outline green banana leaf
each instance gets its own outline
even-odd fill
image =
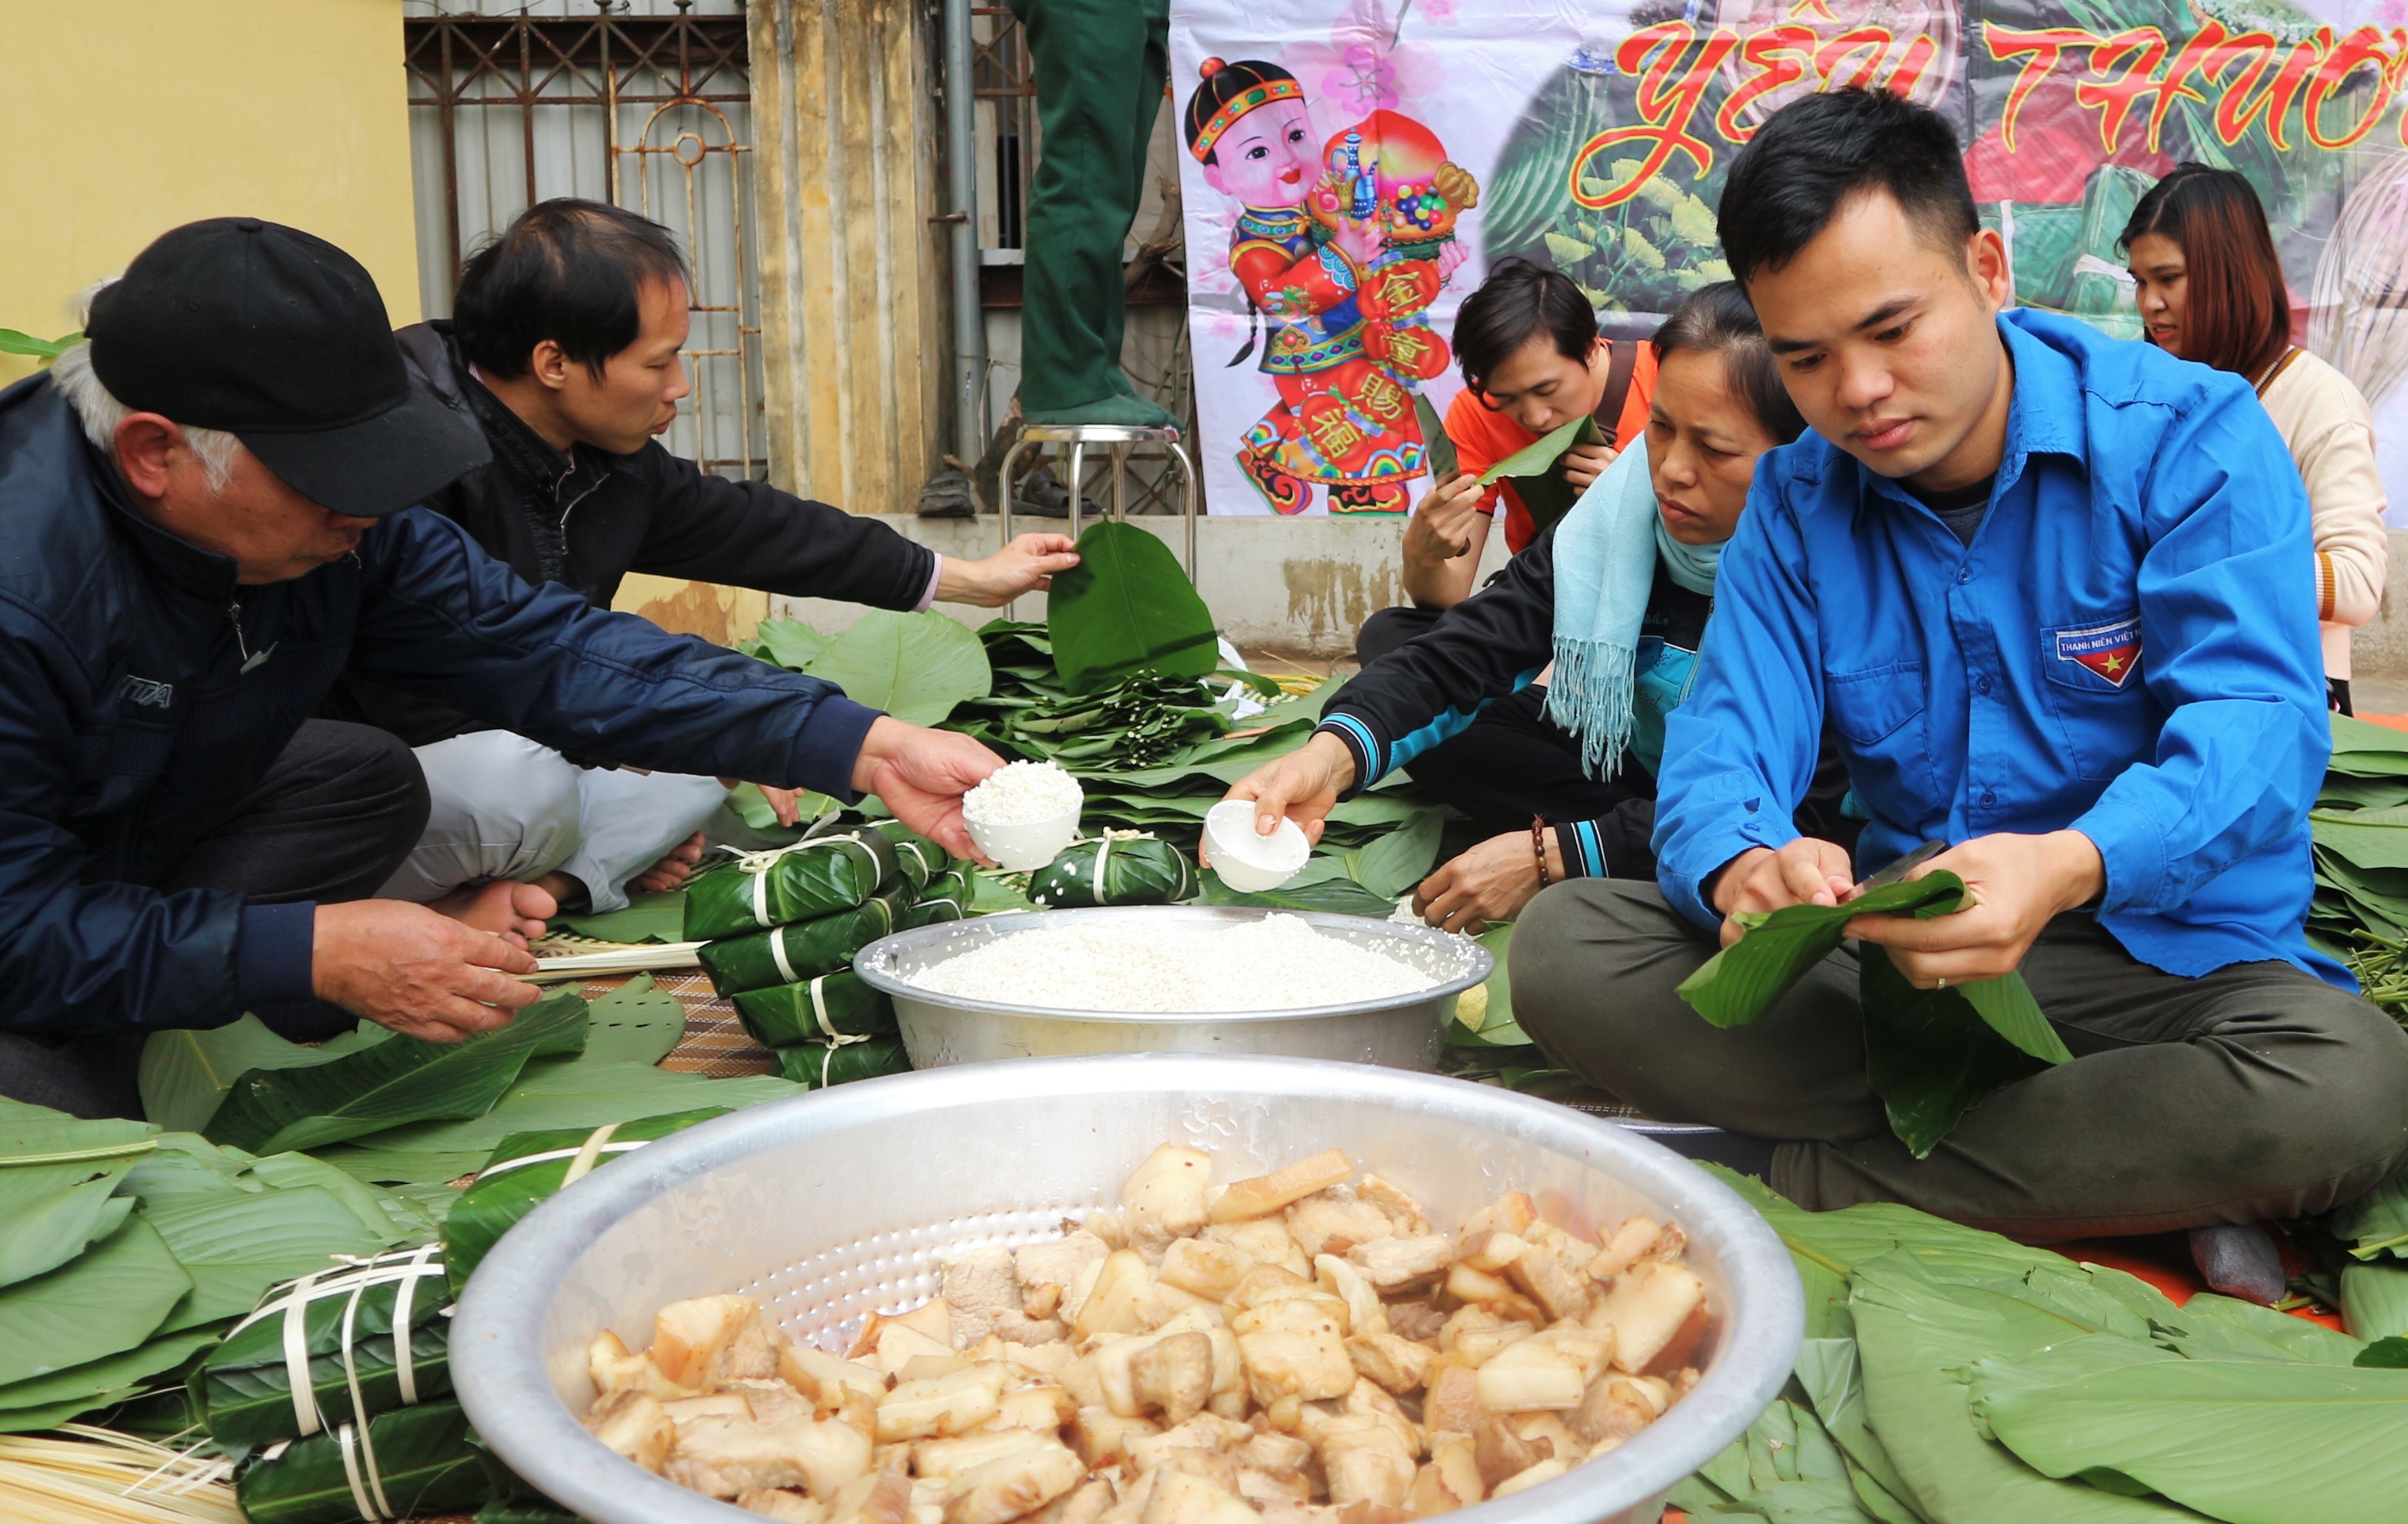
[[[489,1494],[489,1482],[469,1444],[470,1429],[457,1403],[446,1402],[394,1410],[371,1419],[358,1454],[362,1464],[371,1451],[388,1517],[406,1518],[466,1511],[480,1506]],[[347,1470],[345,1447],[337,1434],[323,1433],[256,1455],[236,1476],[236,1500],[250,1524],[355,1524],[363,1517]]]
[[[993,677],[980,640],[958,622],[930,610],[911,614],[873,609],[809,660],[802,669],[808,674],[837,684],[854,701],[884,712],[910,725],[931,726],[943,722],[960,703],[988,695]]]
[[[851,830],[807,838],[769,857],[726,864],[697,876],[687,886],[683,928],[685,941],[699,941],[741,936],[767,927],[806,921],[860,905],[899,875],[896,847],[885,833],[867,826]]]
[[[2363,1347],[2361,1341],[2312,1321],[2211,1292],[2192,1296],[2178,1312],[2151,1316],[2159,1324],[2158,1342],[2192,1359],[2275,1359],[2331,1365],[2349,1365]]]
[[[2408,1171],[2394,1174],[2372,1191],[2336,1213],[2331,1226],[2335,1236],[2345,1242],[2353,1258],[2369,1260],[2381,1256],[2408,1257]]]
[[[154,1033],[145,1042],[137,1069],[137,1084],[146,1116],[169,1130],[197,1133],[207,1127],[235,1083],[251,1071],[297,1069],[333,1062],[393,1037],[389,1029],[367,1023],[316,1046],[295,1043],[276,1034],[254,1015],[246,1014],[228,1026],[206,1030],[179,1029]]]
[[[378,1183],[448,1181],[477,1172],[509,1134],[541,1129],[593,1127],[704,1107],[737,1108],[800,1094],[796,1085],[773,1076],[718,1079],[636,1065],[592,1065],[580,1061],[544,1060],[529,1065],[527,1073],[487,1115],[466,1121],[432,1122],[393,1129],[357,1143],[322,1150],[321,1157],[361,1180]]]
[[[761,932],[704,944],[697,956],[715,990],[724,997],[807,979],[848,966],[858,950],[905,926],[911,904],[907,887],[900,883],[854,908]]]
[[[1194,679],[1213,672],[1219,666],[1217,628],[1210,612],[1169,548],[1150,532],[1132,525],[1105,521],[1086,529],[1078,540],[1080,565],[1051,579],[1047,624],[1054,665],[1068,692],[1081,696],[1140,671]]]
[[[403,1281],[387,1280],[351,1291],[340,1290],[306,1301],[300,1314],[314,1407],[326,1426],[392,1410],[402,1405],[394,1324]],[[196,1417],[221,1449],[235,1454],[296,1436],[298,1426],[286,1349],[287,1316],[278,1312],[234,1330],[198,1364],[188,1384]],[[415,1393],[420,1402],[445,1397],[452,1388],[447,1361],[451,1284],[440,1274],[410,1280],[407,1325]],[[352,1325],[349,1359],[342,1346],[345,1318]],[[352,1407],[355,1377],[361,1409]]]
[[[742,783],[730,792],[726,806],[748,829],[762,836],[762,841],[737,843],[748,847],[785,844],[826,818],[841,812],[844,807],[831,797],[812,791],[801,791],[795,802],[797,822],[791,827],[779,822],[776,810],[755,784]],[[682,940],[674,933],[665,940]]]
[[[1398,827],[1350,855],[1349,872],[1366,890],[1391,902],[1417,885],[1431,873],[1436,862],[1444,822],[1436,811],[1423,811],[1402,823]]]
[[[632,945],[673,942],[683,939],[681,930],[685,892],[682,888],[664,892],[633,894],[627,906],[612,913],[556,915],[549,924],[552,929],[603,942]]]
[[[455,1201],[444,1226],[445,1264],[452,1296],[464,1293],[469,1276],[503,1235],[541,1203],[563,1189],[575,1160],[596,1129],[563,1129],[515,1134],[503,1141],[478,1177]],[[724,1108],[709,1107],[617,1124],[598,1156],[595,1169],[632,1150],[628,1145],[655,1141],[727,1113]]]
[[[895,1031],[896,1017],[890,999],[849,970],[821,975],[806,982],[739,993],[732,999],[747,1033],[765,1047],[774,1048],[845,1036],[882,1035]]]
[[[2350,1334],[2366,1341],[2408,1335],[2408,1266],[2389,1261],[2346,1264],[2340,1272],[2342,1316]]]
[[[157,1232],[191,1280],[191,1290],[158,1327],[161,1333],[219,1323],[249,1312],[271,1285],[330,1267],[334,1255],[369,1256],[392,1245],[394,1238],[370,1230],[337,1195],[320,1186],[307,1186],[236,1196],[159,1209],[145,1208],[141,1215]]]
[[[972,916],[1037,908],[1025,893],[1025,875],[1013,874],[998,869],[974,870],[971,876],[972,898],[968,909]]]
[[[761,660],[799,671],[826,649],[832,639],[802,621],[789,618],[777,618],[761,621],[752,640],[736,642],[738,650]]]
[[[912,1066],[899,1037],[877,1037],[865,1042],[839,1045],[818,1042],[804,1042],[774,1050],[783,1077],[810,1090],[857,1080],[909,1071]]]
[[[1811,1337],[1802,1342],[1794,1377],[1818,1418],[1842,1452],[1858,1506],[1884,1524],[1925,1524],[1920,1516],[1903,1501],[1909,1492],[1880,1438],[1874,1434],[1866,1415],[1860,1367],[1854,1337]],[[1826,1284],[1844,1313],[1845,1283],[1831,1277]],[[1810,1328],[1818,1316],[1813,1301],[1817,1280],[1808,1275]]]
[[[1370,893],[1350,879],[1337,878],[1312,883],[1285,884],[1272,890],[1254,893],[1236,891],[1226,884],[1209,869],[1199,876],[1205,902],[1214,905],[1246,906],[1279,910],[1308,911],[1383,918],[1394,911],[1394,901]]]
[[[574,992],[562,992],[529,1005],[502,1028],[446,1044],[398,1035],[329,1063],[303,1069],[252,1071],[236,1081],[203,1131],[208,1140],[260,1153],[324,1146],[407,1122],[482,1115],[510,1087],[533,1056],[581,1052],[586,1034],[587,1004]]]
[[[1444,425],[1444,422],[1426,394],[1415,391],[1415,416],[1424,444],[1426,464],[1430,473],[1429,481],[1435,485],[1447,483],[1461,474],[1457,451]]]
[[[2100,1487],[2152,1492],[2234,1524],[2283,1524],[2295,1520],[2379,1519],[2398,1517],[2401,1506],[2400,1458],[2408,1452],[2408,1371],[2182,1359],[2085,1370],[2075,1349],[2058,1348],[2012,1363],[2023,1384],[2004,1386],[1984,1361],[1972,1377],[1993,1431],[2017,1457],[2049,1477],[2081,1476]]]
[[[971,865],[966,862],[951,866],[924,885],[906,920],[913,927],[968,918],[979,890],[979,882]]]
[[[95,1410],[110,1407],[171,1382],[173,1373],[216,1342],[218,1330],[210,1328],[157,1336],[130,1350],[0,1388],[0,1433],[30,1432],[52,1428]]]
[[[2408,1369],[2408,1337],[2389,1336],[2368,1344],[2352,1362],[2356,1367],[2370,1369]]]
[[[2344,810],[2316,809],[2310,812],[2312,834],[2316,845],[2337,854],[2359,870],[2408,870],[2408,807]]]
[[[58,1269],[0,1289],[0,1387],[74,1368],[134,1348],[150,1339],[194,1285],[155,1229],[138,1215]]]
[[[1584,415],[1565,424],[1488,467],[1479,478],[1479,486],[1485,488],[1504,478],[1534,478],[1553,469],[1562,455],[1576,443],[1594,442],[1598,439],[1593,420]]]
[[[0,1287],[31,1278],[72,1260],[88,1244],[109,1236],[120,1228],[135,1203],[114,1192],[135,1163],[157,1150],[156,1129],[139,1121],[80,1120],[43,1108],[13,1102],[0,1116]]]
[[[1760,915],[1743,913],[1737,918],[1747,929],[1740,941],[1717,953],[1679,986],[1675,992],[1708,1020],[1726,1028],[1757,1020],[1810,969],[1839,947],[1846,922],[1862,915],[1889,914],[1928,918],[1955,912],[1963,899],[1963,884],[1955,874],[1940,870],[1911,881],[1879,886],[1841,906],[1792,905]]]
[[[1996,1290],[1942,1283],[1910,1255],[1871,1258],[1855,1268],[1852,1301],[1870,1422],[1881,1436],[1909,1494],[1900,1500],[1938,1524],[2129,1524],[2192,1517],[2172,1505],[2104,1492],[2081,1482],[2044,1477],[1973,1428],[1966,1368],[1987,1357],[2024,1357],[2093,1330]]]
[[[1034,904],[1048,909],[1172,904],[1194,898],[1198,889],[1195,867],[1187,854],[1169,842],[1148,834],[1108,831],[1101,838],[1074,843],[1031,875],[1028,894]]]
[[[658,989],[652,974],[642,973],[594,1001],[589,1008],[586,1040],[580,1061],[592,1063],[657,1064],[670,1054],[683,1035],[686,1018],[684,1005],[674,996]]]
[[[2026,1054],[1976,1015],[1962,989],[1918,990],[1898,972],[1885,949],[1867,942],[1859,952],[1867,1079],[1874,1092],[1882,1098],[1892,1130],[1917,1158],[1927,1157],[1965,1114],[1999,1089],[2049,1068],[2049,1060]],[[2042,1020],[2038,1028],[2055,1042],[2054,1032]],[[2022,1003],[2032,1003],[2027,990]]]
[[[1482,1048],[1531,1047],[1534,1043],[1515,1019],[1512,1001],[1509,959],[1513,922],[1492,925],[1477,940],[1495,958],[1494,970],[1480,989],[1484,1003],[1476,1028],[1463,1020],[1464,1001],[1470,999],[1470,991],[1458,1001],[1455,1016],[1449,1024],[1447,1042],[1453,1045]]]
[[[897,820],[889,819],[878,823],[876,829],[887,838],[895,852],[898,867],[915,895],[924,891],[930,881],[945,871],[953,863],[951,855],[932,840],[913,830]]]

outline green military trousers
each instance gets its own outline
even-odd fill
[[[1519,920],[1511,950],[1515,1016],[1550,1056],[1658,1119],[1704,1123],[1779,1142],[1770,1185],[1812,1210],[1886,1200],[2018,1237],[2053,1238],[2146,1232],[2316,1214],[2374,1186],[2408,1156],[2408,1033],[2371,1004],[2286,963],[2239,963],[2195,979],[2168,974],[2134,958],[2087,914],[2059,916],[2031,947],[2022,970],[2040,1006],[2076,1057],[1999,1091],[1971,1111],[1928,1157],[1917,1161],[1889,1130],[1882,1103],[1866,1081],[1856,956],[1843,946],[1755,1024],[1725,1030],[1710,1024],[1673,993],[1716,949],[1716,939],[1670,907],[1654,884],[1580,878],[1542,892]]]
[[[1033,64],[1042,145],[1026,213],[1020,397],[1025,413],[1041,413],[1087,407],[1113,396],[1136,395],[1119,364],[1125,310],[1123,252],[1142,195],[1149,141],[1161,106],[1168,67],[1168,0],[1008,0],[1024,27]]]

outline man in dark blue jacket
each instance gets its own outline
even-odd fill
[[[533,971],[507,884],[463,919],[408,903],[366,899],[405,855],[424,823],[426,786],[407,746],[381,731],[309,717],[345,668],[580,755],[846,794],[873,789],[907,822],[967,855],[958,797],[1000,763],[968,739],[910,726],[849,701],[836,688],[605,611],[560,586],[531,587],[449,521],[411,505],[487,458],[478,425],[409,381],[370,277],[343,252],[298,231],[247,218],[197,223],[165,234],[95,297],[86,344],[0,401],[0,1094],[92,1114],[134,1111],[132,1043],[152,1029],[224,1025],[248,1009],[301,1036],[358,1017],[442,1041],[501,1026],[536,993],[510,975]]]

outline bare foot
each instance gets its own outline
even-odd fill
[[[559,908],[553,894],[538,884],[500,881],[481,885],[465,886],[429,904],[432,909],[472,928],[496,934],[522,947],[544,935],[546,920]]]
[[[657,863],[631,881],[628,888],[650,893],[666,892],[680,888],[688,881],[705,851],[706,840],[704,833],[697,831]]]

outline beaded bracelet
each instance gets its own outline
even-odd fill
[[[1543,833],[1546,827],[1542,817],[1534,813],[1531,825],[1531,838],[1539,882],[1541,889],[1547,888],[1551,882],[1544,847]]]

